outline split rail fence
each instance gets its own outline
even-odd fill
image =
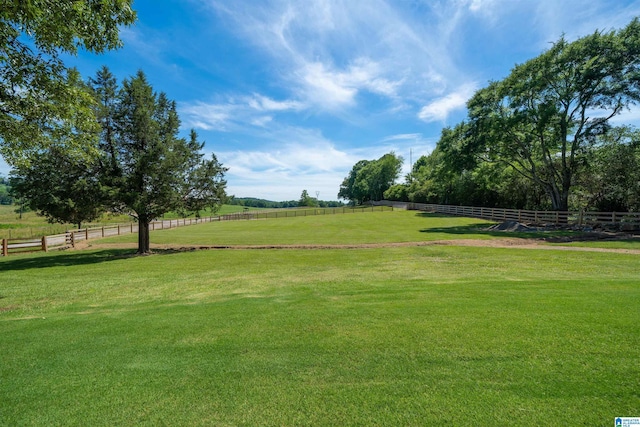
[[[603,227],[623,231],[629,231],[640,230],[640,212],[598,212],[576,211],[543,211],[474,207],[415,203],[384,201],[375,204],[395,207],[399,209],[416,210],[453,215],[485,219],[498,222],[511,221],[533,224],[545,224],[564,225],[582,227]]]
[[[108,237],[137,233],[139,228],[137,222],[121,225],[115,225],[66,231],[66,233],[23,239],[2,239],[2,248],[1,255],[6,256],[13,254],[28,252],[47,251],[54,248],[74,247],[77,242]],[[150,222],[150,231],[162,230],[217,221],[252,220],[276,218],[288,218],[306,216],[394,210],[392,206],[372,206],[364,208],[352,208],[348,207],[334,208],[286,209],[263,211],[249,211],[210,217],[163,220]]]

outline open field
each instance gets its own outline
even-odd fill
[[[257,245],[348,245],[409,242],[426,242],[468,239],[485,241],[511,239],[513,244],[543,243],[543,239],[566,238],[580,239],[583,234],[570,231],[532,232],[506,232],[485,230],[494,223],[482,219],[455,217],[439,214],[397,210],[393,212],[367,212],[352,214],[324,215],[251,221],[214,222],[201,225],[151,233],[151,243],[158,246]],[[575,243],[575,246],[613,248],[640,250],[640,238],[602,242],[590,241]],[[99,240],[91,245],[133,243],[138,241],[135,234]]]
[[[366,212],[249,221],[213,222],[195,228],[190,227],[159,233],[151,233],[151,242],[155,244],[237,245],[248,245],[321,244],[351,244],[397,242],[407,242],[456,238],[473,238],[486,239],[492,236],[487,234],[469,232],[469,228],[486,227],[492,223],[482,220],[417,213],[408,211],[380,212]],[[136,236],[123,236],[100,240],[104,243],[137,242]]]
[[[159,251],[155,256],[132,256],[132,249],[101,249],[0,258],[0,348],[4,349],[0,366],[0,425],[550,425],[612,425],[615,416],[636,416],[640,407],[640,265],[638,255],[629,254],[483,247],[425,246],[313,250]],[[323,221],[317,217],[226,223],[185,227],[192,235],[220,239],[210,244],[252,244],[251,238],[295,244],[336,242],[380,243],[434,238],[496,239],[494,235],[470,231],[475,220],[394,212],[361,214],[360,230],[344,215],[326,216]],[[152,241],[173,241],[183,235],[170,230],[152,233]]]

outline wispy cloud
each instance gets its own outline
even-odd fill
[[[222,131],[228,130],[229,125],[234,115],[235,106],[231,104],[224,105],[222,104],[208,104],[200,101],[190,104],[181,104],[179,109],[180,113],[184,120],[183,125],[187,128]]]
[[[247,105],[252,108],[258,111],[279,111],[300,110],[305,107],[303,103],[299,101],[291,100],[278,101],[259,94],[254,94],[253,96],[247,99]]]
[[[386,78],[378,63],[366,58],[358,58],[342,69],[338,69],[330,64],[319,62],[304,62],[295,74],[298,81],[298,90],[302,98],[306,99],[309,104],[319,106],[327,110],[334,110],[342,107],[355,105],[357,95],[364,91],[392,98],[396,95],[397,88],[402,84],[401,80],[391,80]]]
[[[258,94],[250,96],[245,96],[237,99],[231,98],[219,103],[209,103],[201,101],[190,103],[180,103],[179,110],[185,128],[192,128],[216,131],[232,131],[247,125],[252,125],[262,127],[273,121],[275,114],[291,111],[298,111],[305,108],[304,103],[294,100],[284,100],[280,101]]]
[[[398,106],[392,104],[402,98],[416,99],[440,94],[448,88],[461,84],[465,73],[452,62],[450,38],[455,34],[463,12],[445,2],[432,6],[438,17],[437,22],[427,25],[410,16],[410,10],[405,10],[382,0],[355,1],[346,2],[327,0],[272,1],[252,8],[244,0],[232,3],[210,0],[209,4],[216,13],[224,15],[231,22],[238,33],[271,58],[282,79],[280,83],[289,86],[293,97],[325,111],[335,111],[358,106],[358,94],[371,94],[379,97],[390,110]]]
[[[217,153],[218,157],[229,169],[229,192],[240,197],[260,195],[273,200],[288,200],[299,194],[305,189],[312,193],[319,190],[324,200],[336,199],[340,184],[354,163],[360,160],[356,154],[341,150],[318,134],[301,129],[289,129],[290,138],[296,138],[295,142],[269,146],[269,150],[252,150],[224,151]]]
[[[419,111],[418,116],[420,119],[426,122],[431,122],[438,121],[445,122],[449,116],[453,111],[464,109],[467,101],[477,89],[476,84],[465,84],[456,91],[442,97],[436,99],[426,105]]]

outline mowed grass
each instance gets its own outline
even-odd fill
[[[581,233],[573,231],[519,232],[487,231],[487,228],[496,223],[480,219],[450,216],[432,213],[399,210],[379,212],[370,212],[365,210],[355,213],[345,213],[251,220],[214,222],[193,226],[151,231],[150,238],[152,244],[168,245],[345,245],[466,239],[485,240],[504,238],[527,239],[539,239],[555,237],[574,237],[579,239]],[[626,240],[606,242],[589,241],[571,244],[576,246],[630,249],[640,249],[640,238]],[[126,235],[112,238],[102,239],[98,243],[137,243],[137,235]]]
[[[417,213],[413,211],[399,211],[369,212],[365,211],[357,213],[346,213],[241,221],[228,221],[207,223],[193,227],[187,227],[151,232],[151,244],[238,245],[344,244],[407,242],[465,238],[489,239],[494,236],[507,237],[505,233],[491,233],[482,231],[493,223],[478,219],[445,216],[436,214]],[[104,243],[137,242],[137,236],[126,235],[121,237],[99,240]]]
[[[640,264],[637,256],[629,254],[442,246],[340,250],[221,250],[161,253],[137,258],[130,250],[66,252],[0,258],[0,346],[3,350],[0,366],[0,425],[590,425],[611,425],[616,416],[636,416],[640,405]],[[417,234],[444,233],[444,217],[420,218]],[[393,221],[412,221],[411,215],[379,214],[380,228],[394,229]],[[303,244],[306,238],[291,219],[272,222],[289,222]],[[467,225],[451,224],[456,235]]]

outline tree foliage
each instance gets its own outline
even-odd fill
[[[587,159],[598,139],[610,129],[610,120],[640,100],[640,21],[636,18],[624,29],[607,33],[597,32],[572,42],[561,38],[547,51],[535,58],[515,67],[507,78],[492,83],[477,92],[468,103],[469,119],[466,133],[457,133],[457,152],[475,156],[482,161],[501,162],[542,188],[550,199],[553,209],[568,210],[570,191],[580,174],[584,172]]]
[[[192,130],[188,139],[179,137],[180,120],[176,111],[176,104],[163,93],[155,93],[142,71],[124,81],[116,96],[114,90],[114,79],[104,67],[91,82],[93,91],[99,98],[98,116],[102,125],[101,147],[104,155],[103,180],[113,190],[110,199],[112,209],[130,214],[136,218],[139,224],[138,253],[149,253],[149,222],[169,211],[198,212],[208,207],[215,210],[224,200],[226,183],[223,178],[227,169],[222,166],[214,155],[209,159],[205,159],[202,150],[204,143],[198,141],[196,132]]]
[[[594,209],[600,211],[640,211],[640,131],[635,130],[628,127],[620,127],[613,129],[599,139],[597,147],[589,155],[587,159],[588,174],[582,174],[576,184],[572,202],[579,209]]]
[[[396,155],[395,153],[391,152],[376,160],[361,160],[355,164],[349,174],[343,181],[338,194],[338,198],[349,200],[354,204],[362,204],[370,200],[377,201],[382,200],[385,192],[394,184],[400,173],[403,161],[402,157]]]
[[[34,154],[54,143],[68,149],[90,145],[97,129],[91,107],[94,101],[85,89],[78,72],[65,66],[60,57],[62,53],[76,54],[80,48],[96,53],[120,47],[119,26],[132,24],[137,16],[131,8],[131,0],[97,0],[75,1],[23,0],[3,0],[0,9],[0,153],[12,166],[20,163],[30,154]]]
[[[529,209],[550,209],[639,210],[638,167],[638,132],[627,127],[613,127],[611,119],[640,101],[640,20],[634,19],[628,26],[618,31],[598,32],[570,43],[563,37],[541,55],[515,67],[505,79],[493,82],[475,93],[468,103],[468,119],[458,124],[444,129],[435,149],[428,155],[417,160],[405,184],[400,184],[385,193],[386,197],[418,202]]]
[[[53,146],[43,151],[28,164],[19,167],[13,171],[12,191],[25,201],[31,209],[46,217],[49,222],[68,223],[77,224],[79,229],[83,223],[94,220],[104,212],[105,200],[106,195],[100,177],[97,161],[88,161],[83,157],[74,158],[63,149]]]
[[[318,206],[318,202],[316,198],[311,197],[306,189],[304,189],[301,194],[300,198],[298,202],[298,206],[303,207],[313,207]]]

